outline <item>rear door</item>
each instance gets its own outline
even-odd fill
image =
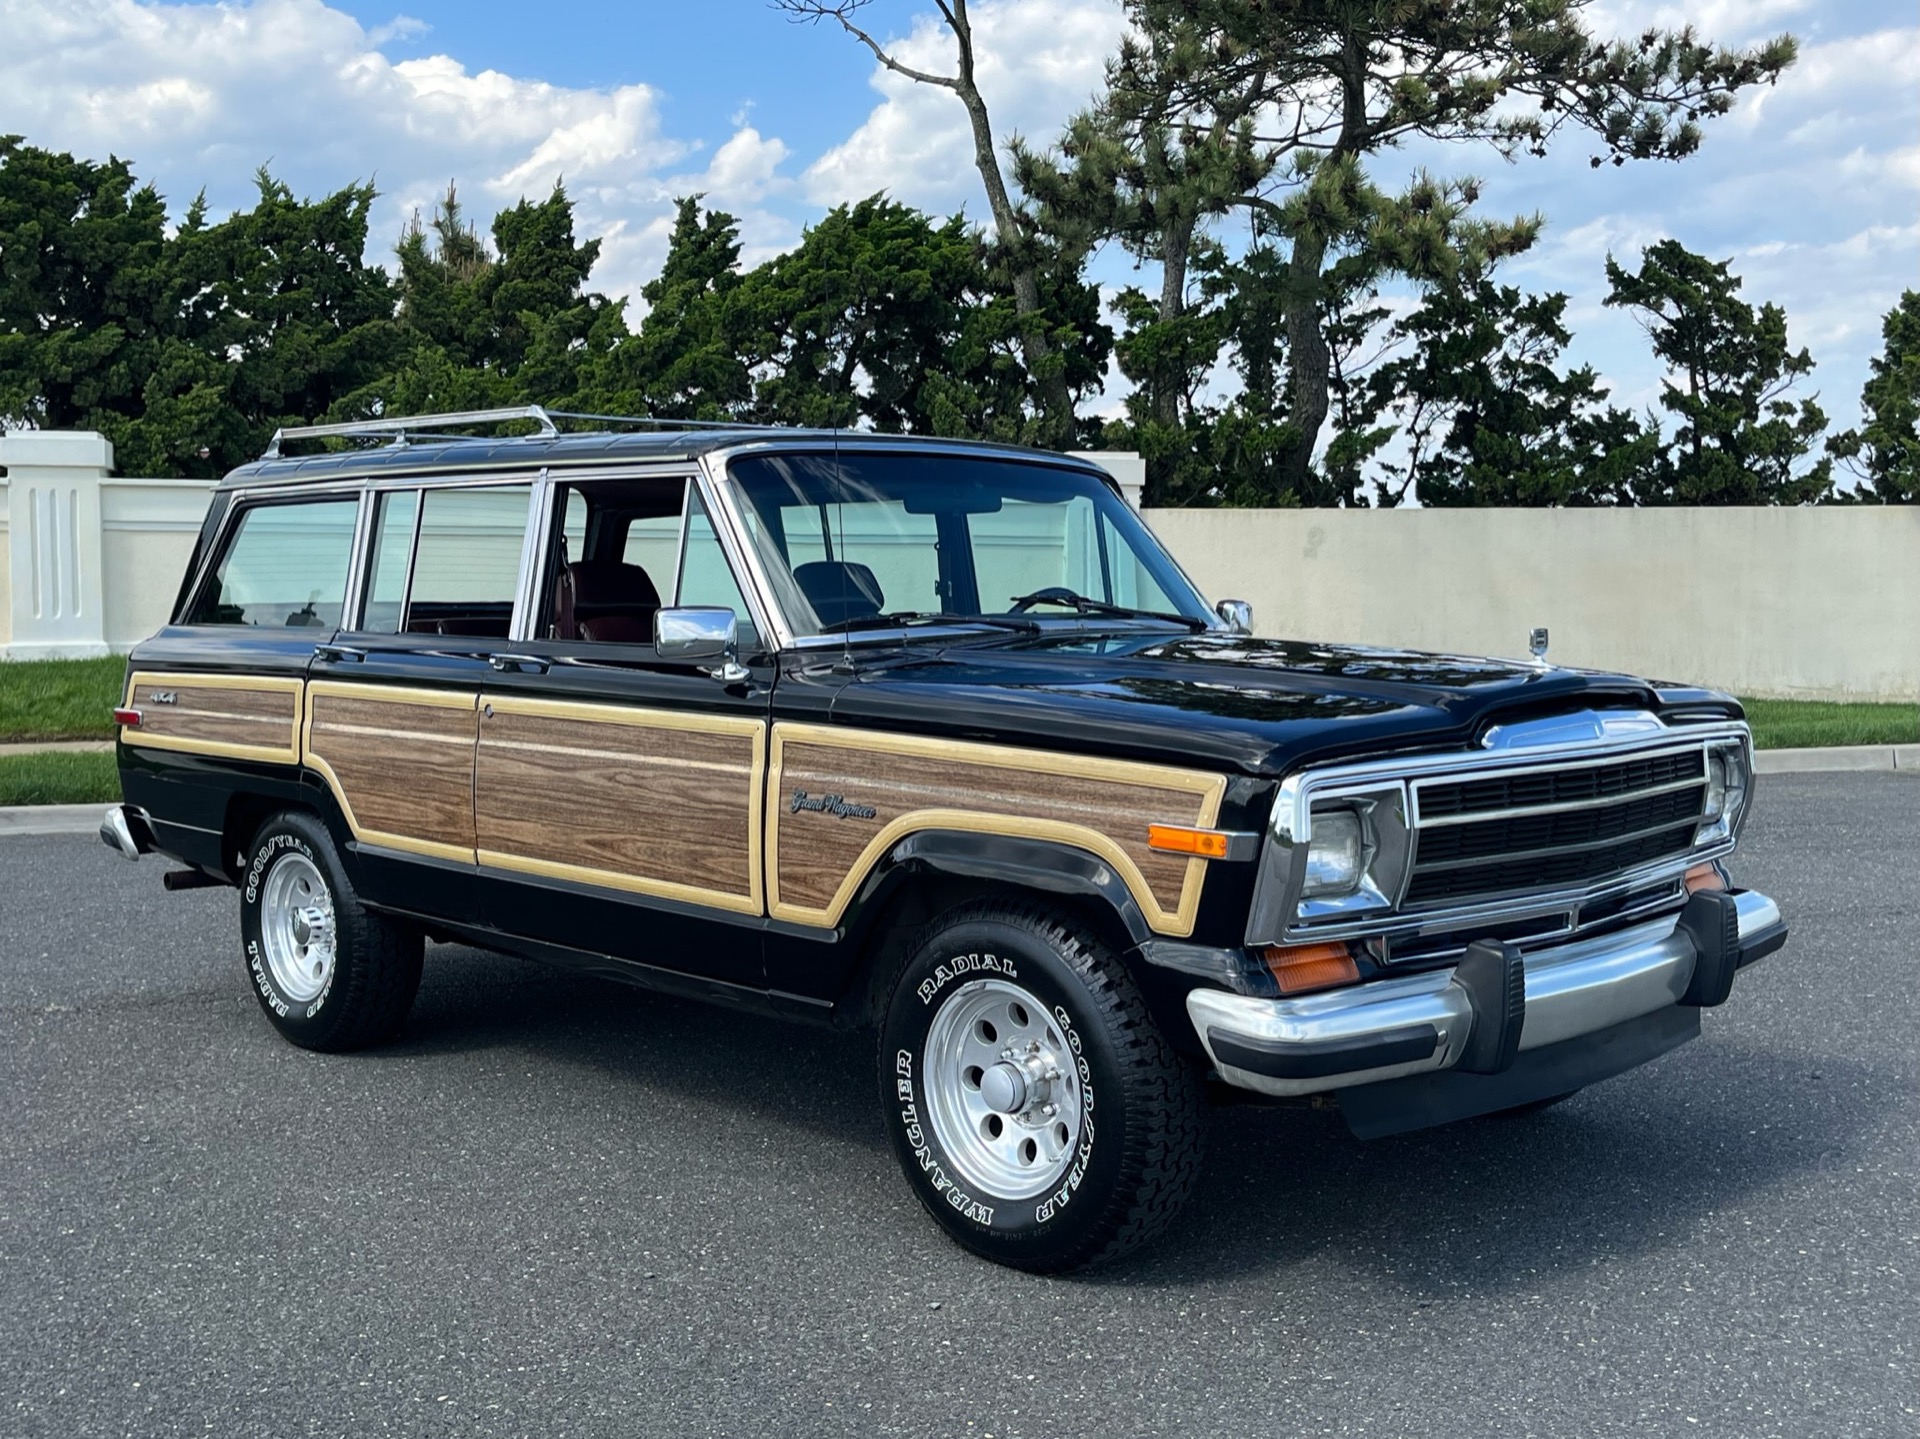
[[[387,485],[372,494],[364,576],[350,626],[317,649],[308,691],[305,736],[306,762],[334,794],[361,859],[367,897],[377,902],[463,923],[481,923],[472,798],[479,697],[494,657],[508,647],[521,595],[536,477],[510,476],[497,479]]]
[[[762,794],[773,667],[689,472],[555,482],[530,623],[482,688],[474,791],[478,861],[491,878],[485,900],[488,923],[504,931],[750,988],[762,984]],[[729,683],[708,673],[714,666],[662,660],[653,643],[653,615],[673,604],[725,606],[736,611],[747,680]]]

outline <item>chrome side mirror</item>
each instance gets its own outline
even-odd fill
[[[1250,636],[1253,632],[1253,610],[1249,602],[1236,599],[1222,599],[1215,605],[1215,612],[1228,626],[1234,634]]]
[[[740,683],[749,678],[749,671],[738,663],[738,623],[734,611],[727,607],[662,608],[655,614],[655,648],[661,659],[691,663],[716,660],[720,663],[705,672],[724,683]]]

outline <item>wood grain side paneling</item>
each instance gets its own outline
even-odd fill
[[[764,768],[765,726],[758,720],[609,705],[545,701],[489,694],[483,696],[475,790],[477,841],[480,863],[754,914],[761,913],[760,787]]]
[[[1045,838],[1095,852],[1115,866],[1155,931],[1177,936],[1191,933],[1207,861],[1156,852],[1147,843],[1151,823],[1212,826],[1226,786],[1222,776],[1166,767],[797,724],[780,724],[774,730],[767,816],[770,912],[779,919],[834,925],[869,869],[897,840],[917,830],[943,828]]]
[[[305,737],[306,761],[330,783],[356,837],[370,844],[473,862],[475,853],[472,795],[477,719],[476,694],[317,681],[308,686]]]
[[[297,763],[302,680],[292,677],[177,674],[143,672],[130,675],[125,705],[142,711],[141,725],[121,729],[123,741],[132,746],[285,764]]]

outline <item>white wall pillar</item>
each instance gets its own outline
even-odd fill
[[[1124,496],[1136,511],[1141,508],[1146,477],[1144,459],[1137,452],[1117,451],[1098,451],[1094,452],[1068,452],[1074,457],[1089,461],[1107,470],[1119,484]]]
[[[6,473],[9,623],[4,658],[81,658],[108,654],[103,583],[101,485],[113,466],[113,447],[103,436],[92,432],[18,432],[0,436],[0,466]]]

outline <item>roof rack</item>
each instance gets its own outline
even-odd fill
[[[579,420],[677,430],[738,430],[775,429],[781,427],[737,421],[703,421],[559,411],[536,405],[279,428],[275,431],[262,459],[281,459],[283,441],[330,437],[367,439],[388,436],[394,445],[404,445],[417,438],[452,440],[471,438],[435,434],[442,429],[531,419],[541,427],[538,435],[527,438],[552,439],[561,435],[555,419]]]

